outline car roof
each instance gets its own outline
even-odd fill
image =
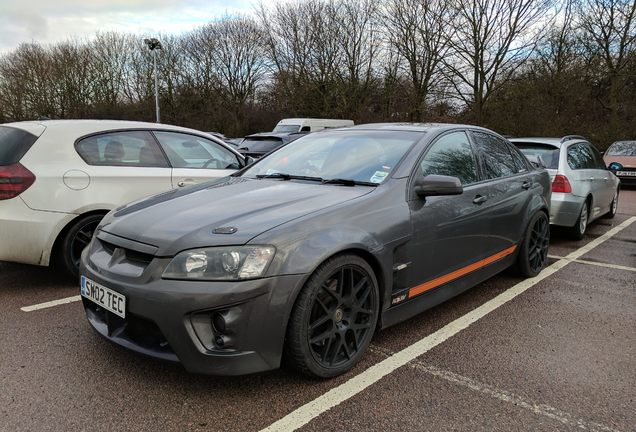
[[[35,124],[43,126],[50,131],[58,129],[63,129],[67,132],[75,132],[79,136],[95,132],[120,129],[148,129],[178,131],[209,135],[205,132],[183,127],[159,123],[122,120],[96,120],[90,119],[74,120],[69,119],[67,120],[39,120],[9,123],[3,124],[6,126],[17,126],[31,124]]]
[[[461,128],[480,130],[493,133],[493,131],[480,127],[472,125],[447,123],[426,123],[404,122],[393,122],[391,123],[374,123],[362,124],[344,128],[334,129],[337,130],[379,130],[402,131],[425,132],[440,131]]]

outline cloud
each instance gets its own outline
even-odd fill
[[[244,13],[251,14],[256,0],[84,0],[30,0],[27,5],[19,1],[14,1],[9,5],[0,5],[0,53],[9,51],[24,42],[54,43],[62,40],[91,38],[99,31],[116,31],[142,34],[161,33],[181,33],[228,14]]]

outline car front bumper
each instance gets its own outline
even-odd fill
[[[636,176],[627,176],[621,175],[623,176],[617,176],[620,181],[621,185],[626,186],[636,186]]]
[[[553,192],[551,197],[550,216],[550,223],[554,225],[570,227],[574,226],[580,214],[582,206],[586,198],[577,196],[570,193],[563,193]]]
[[[122,318],[100,307],[86,298],[82,298],[89,323],[97,332],[110,341],[134,351],[160,359],[179,362],[190,372],[217,375],[239,375],[279,368],[288,318],[297,292],[304,281],[304,275],[290,275],[238,282],[218,282],[163,280],[160,275],[169,260],[154,258],[142,276],[135,278],[113,275],[87,261],[88,247],[82,256],[81,274],[95,282],[126,296],[126,318]],[[225,329],[218,330],[212,323],[216,313],[224,318]]]

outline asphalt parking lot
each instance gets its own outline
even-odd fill
[[[623,190],[616,219],[601,219],[590,226],[583,241],[570,241],[558,230],[553,230],[550,266],[535,280],[522,281],[506,272],[415,318],[377,334],[362,362],[346,375],[329,381],[313,381],[286,369],[231,379],[187,374],[180,366],[149,359],[107,343],[90,329],[77,296],[78,286],[48,269],[0,262],[0,430],[138,430],[213,431],[304,430],[308,431],[385,430],[546,430],[636,431],[636,190]],[[61,299],[69,302],[45,303]]]

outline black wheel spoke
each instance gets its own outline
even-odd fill
[[[321,357],[323,361],[328,361],[328,356],[331,346],[332,346],[333,338],[329,338],[322,353],[322,357]]]
[[[326,314],[330,314],[330,310],[321,299],[317,297],[316,300],[316,302]]]
[[[327,359],[329,366],[333,365],[333,364],[341,350],[342,345],[342,341],[340,337],[338,337],[338,341],[336,342],[335,347],[332,352],[331,356],[327,355]]]
[[[328,287],[326,283],[322,285],[322,289],[330,296],[339,304],[340,303],[342,299],[340,294],[330,286],[329,285]],[[328,284],[332,286],[333,283]],[[333,288],[337,289],[337,286]]]
[[[324,341],[326,339],[331,337],[333,333],[333,329],[329,329],[325,331],[324,331],[316,336],[315,336],[310,339],[310,343],[313,344]]]
[[[317,319],[317,320],[310,324],[309,328],[310,332],[315,330],[327,322],[331,320],[330,319],[329,315],[323,315],[323,316]]]
[[[342,343],[343,350],[345,355],[346,355],[347,359],[351,359],[353,354],[345,338],[343,338]]]

